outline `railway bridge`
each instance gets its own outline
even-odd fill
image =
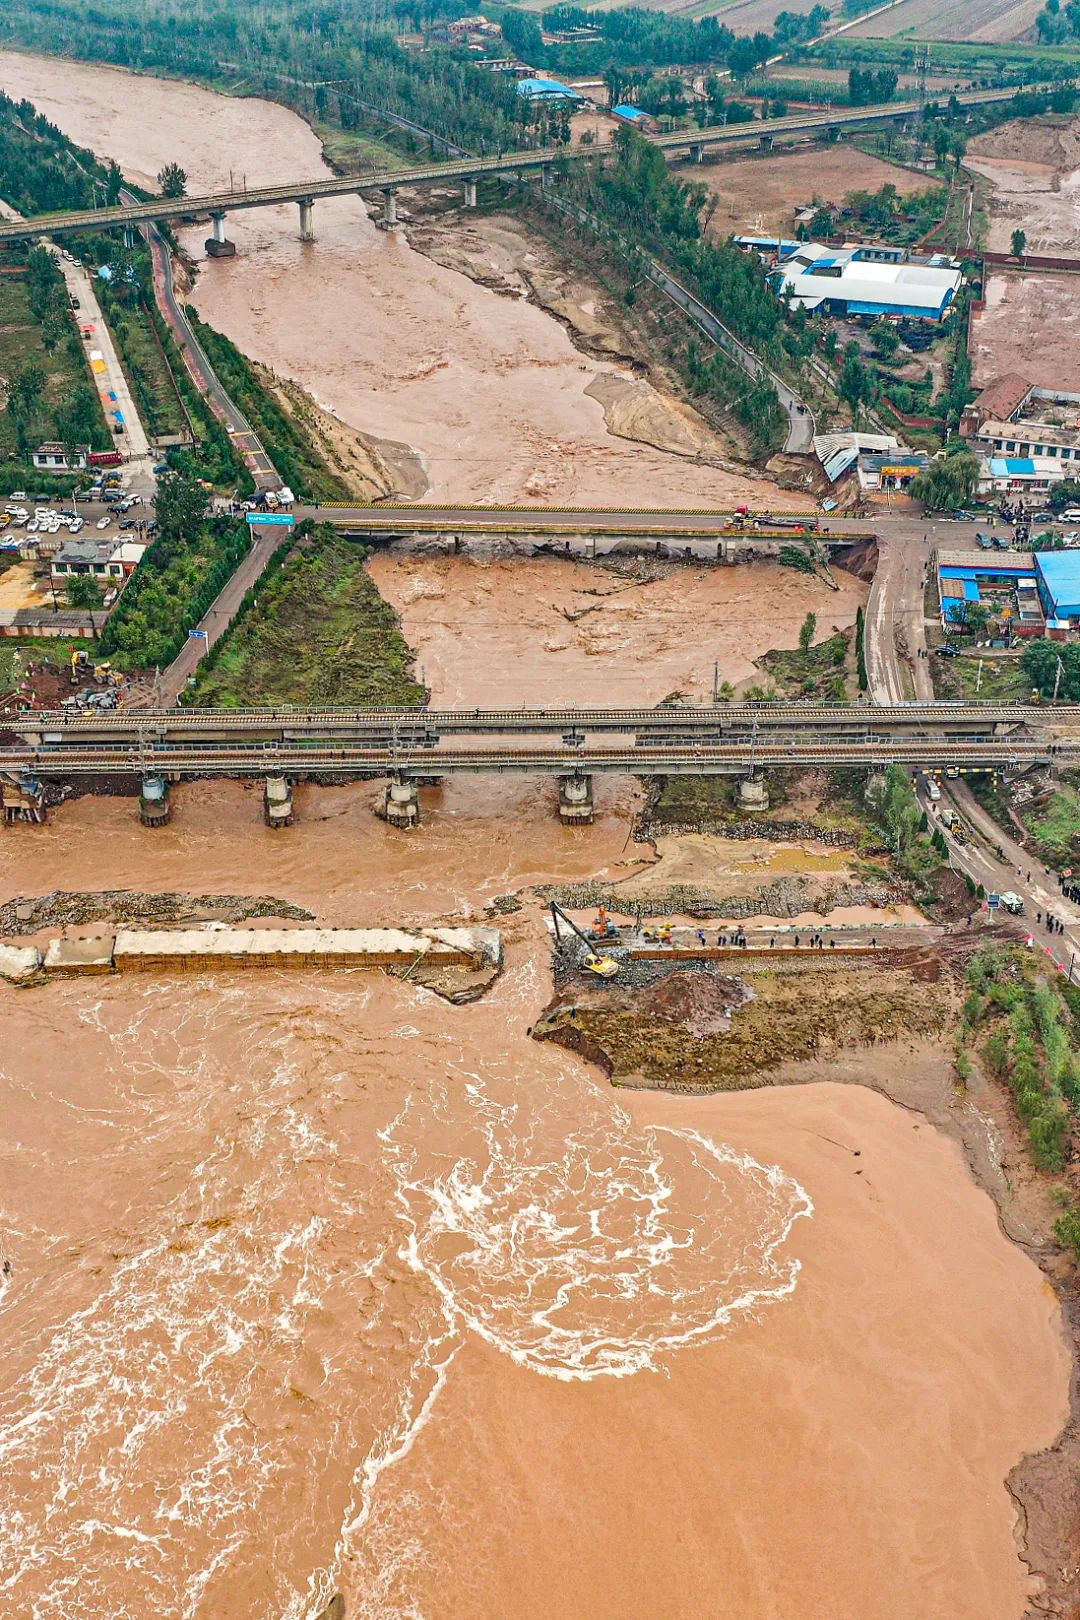
[[[319,199],[377,191],[382,193],[384,224],[396,222],[396,195],[399,188],[461,182],[467,206],[476,206],[476,185],[481,178],[538,175],[545,182],[560,163],[603,158],[610,149],[580,146],[572,149],[548,148],[484,158],[469,157],[432,164],[406,166],[360,175],[301,179],[293,183],[236,188],[229,191],[179,199],[159,197],[129,205],[61,212],[0,223],[0,243],[91,232],[209,216],[213,230],[206,249],[213,257],[236,251],[226,236],[225,219],[230,212],[291,202],[298,206],[300,239],[314,241],[314,206]],[[839,137],[846,130],[917,117],[921,110],[917,101],[901,101],[850,109],[811,109],[765,123],[723,125],[652,137],[653,143],[667,155],[702,162],[706,151],[754,142],[767,147],[808,133]],[[1017,92],[1012,88],[961,93],[957,98],[961,105],[973,107],[1011,99]]]
[[[773,703],[631,709],[380,710],[294,709],[116,711],[74,717],[62,711],[7,716],[0,746],[0,774],[7,804],[45,801],[45,784],[114,776],[153,785],[156,796],[167,801],[169,782],[218,778],[263,779],[270,783],[383,779],[387,784],[381,812],[395,825],[413,826],[419,818],[419,785],[463,773],[555,776],[560,783],[560,815],[568,824],[592,820],[594,775],[735,775],[744,804],[768,805],[764,775],[769,769],[816,766],[878,770],[890,765],[952,773],[1080,765],[1080,705],[1050,710],[1022,705],[911,704],[835,706]]]

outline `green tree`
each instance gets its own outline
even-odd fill
[[[949,510],[964,506],[973,497],[981,466],[978,459],[971,451],[964,450],[942,460],[935,459],[924,473],[918,474],[909,487],[909,492],[929,510]]]
[[[1025,254],[1027,240],[1025,231],[1019,227],[1013,230],[1011,237],[1011,251],[1013,256],[1017,258],[1023,258]]]
[[[904,769],[898,765],[890,765],[880,780],[875,781],[868,797],[872,813],[894,854],[899,857],[913,843],[918,830],[920,811],[910,782]]]
[[[873,390],[871,380],[856,343],[852,341],[846,347],[838,385],[839,394],[850,410],[853,426],[857,428],[863,407],[870,402]]]
[[[10,384],[7,409],[15,424],[20,450],[24,452],[28,445],[30,431],[43,402],[47,378],[43,368],[38,361],[31,360],[24,363]]]
[[[160,192],[164,198],[179,199],[186,195],[187,182],[188,178],[184,169],[177,162],[171,162],[164,165],[157,177]]]
[[[810,610],[806,616],[800,628],[799,635],[799,647],[802,653],[808,653],[813,641],[817,626],[816,614]]]
[[[70,578],[66,588],[66,592],[70,605],[77,610],[87,611],[90,615],[91,633],[96,638],[98,632],[94,614],[101,609],[103,601],[103,593],[100,580],[91,574],[79,574]]]
[[[871,326],[868,332],[878,354],[885,360],[890,360],[894,358],[900,346],[900,337],[894,326],[888,320],[878,319]]]

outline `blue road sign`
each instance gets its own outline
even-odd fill
[[[189,629],[188,636],[189,639],[207,639],[207,631],[202,629]]]
[[[260,512],[248,512],[246,516],[248,525],[264,525],[292,526],[294,522],[293,514],[273,512],[264,513]]]
[[[999,894],[990,892],[987,896],[987,907],[992,910],[1000,908],[1001,898]]]

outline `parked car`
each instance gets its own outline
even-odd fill
[[[111,520],[107,515],[98,520],[96,526],[99,530],[103,530],[109,526]]]

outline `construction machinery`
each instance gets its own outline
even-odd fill
[[[586,971],[601,979],[612,979],[618,972],[618,964],[611,956],[599,955],[593,950],[593,941],[587,933],[577,926],[561,907],[553,900],[550,905],[557,949],[564,944],[564,934],[561,930],[560,925],[574,935],[585,948],[585,954],[578,964]]]
[[[618,940],[618,930],[614,922],[608,915],[604,906],[600,905],[592,926],[587,932],[587,937],[590,941],[599,942],[610,940]]]

